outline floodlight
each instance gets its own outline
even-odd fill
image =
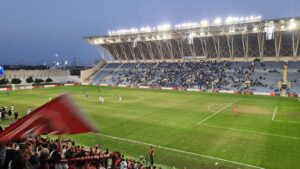
[[[147,26],[148,27],[143,27],[139,30],[142,32],[151,32],[151,27]]]
[[[209,21],[207,20],[203,20],[200,22],[201,26],[205,26],[205,27],[209,25]]]
[[[290,22],[288,26],[289,31],[290,30],[293,30],[297,28],[297,24],[294,22]]]
[[[227,17],[225,22],[228,24],[232,23],[233,22],[233,18],[231,17]]]
[[[258,15],[260,16],[257,16],[257,20],[261,20],[262,16]]]
[[[214,23],[218,25],[222,23],[222,19],[218,17],[218,19],[217,17],[214,21]]]
[[[171,26],[170,24],[165,24],[161,25],[158,25],[157,28],[158,31],[165,31],[170,30]]]

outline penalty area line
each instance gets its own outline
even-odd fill
[[[186,154],[197,156],[205,158],[214,159],[212,160],[217,160],[225,162],[247,167],[260,169],[264,169],[264,168],[248,164],[238,162],[224,159],[201,154],[191,152],[178,149],[172,148],[167,147],[153,144],[142,142],[134,140],[127,139],[114,136],[98,133],[94,133],[94,134],[105,137],[117,140],[125,141],[128,142],[142,145],[153,146],[158,148],[163,149],[170,151]]]
[[[228,107],[240,100],[241,99],[237,99],[232,102],[226,105],[211,115],[207,117],[196,124],[201,124],[209,119],[219,113],[224,110]]]
[[[277,106],[276,105],[274,112],[273,113],[272,120],[274,120],[276,115],[277,110]]]
[[[295,139],[300,140],[300,137],[288,136],[276,134],[268,133],[254,131],[241,129],[226,127],[212,125],[206,124],[201,124],[201,125],[213,128],[215,128],[229,130],[241,132],[245,133],[256,134],[268,136],[278,137],[282,138],[291,139]]]
[[[284,123],[289,123],[296,124],[300,124],[300,122],[289,121],[279,120],[272,120],[274,121]]]

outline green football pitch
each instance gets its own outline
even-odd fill
[[[63,93],[71,93],[75,100],[89,116],[100,132],[95,133],[69,136],[79,144],[86,145],[100,144],[102,149],[117,150],[129,157],[139,159],[141,155],[146,159],[150,145],[155,147],[155,163],[178,168],[186,167],[190,169],[209,168],[237,168],[300,169],[300,103],[298,99],[278,97],[220,94],[180,91],[168,91],[149,89],[118,88],[91,86],[74,86],[16,91],[7,96],[5,92],[0,92],[0,104],[7,106],[14,104],[16,109],[21,115],[25,115],[28,105],[34,109],[47,102],[49,97],[53,98]],[[105,101],[102,105],[98,100],[99,96],[104,97]],[[90,96],[86,99],[84,95],[84,90]],[[233,107],[237,105],[237,113],[233,112]],[[8,121],[3,121],[0,125],[7,125]],[[118,100],[120,95],[123,101]]]

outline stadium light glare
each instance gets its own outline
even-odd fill
[[[170,34],[163,34],[163,38],[166,39],[172,39],[172,35]]]
[[[225,24],[231,24],[233,22],[233,18],[231,17],[227,17],[225,22],[227,23]]]
[[[205,27],[209,26],[209,21],[205,19],[205,20],[200,21],[200,25]]]
[[[200,25],[196,22],[188,22],[184,23],[175,25],[176,30],[177,29],[180,29],[191,28],[199,26]]]
[[[167,31],[171,29],[171,25],[169,24],[162,24],[164,25],[159,25],[156,27],[157,31]]]
[[[290,30],[294,30],[298,27],[297,26],[296,22],[290,22],[288,26],[288,29]]]
[[[218,19],[217,17],[214,21],[214,24],[218,25],[222,23],[222,19],[218,17]]]
[[[140,32],[151,32],[152,31],[151,27],[147,26],[148,27],[144,27],[140,28]]]
[[[261,20],[262,18],[262,16],[260,14],[258,17],[257,15],[257,20]]]

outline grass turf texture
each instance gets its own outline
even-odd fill
[[[53,98],[63,93],[70,92],[76,101],[89,115],[99,130],[99,134],[87,134],[68,136],[80,144],[87,145],[100,144],[103,149],[118,150],[126,155],[137,159],[148,154],[149,144],[162,147],[155,147],[155,162],[179,168],[250,168],[254,167],[292,169],[300,168],[300,102],[294,98],[218,94],[181,91],[167,91],[147,89],[137,89],[85,86],[75,86],[17,91],[13,91],[10,96],[6,96],[6,92],[0,92],[0,104],[7,106],[14,104],[16,111],[22,112],[20,116],[25,115],[28,106],[36,108],[47,102],[49,97]],[[99,95],[106,99],[104,105],[98,102]],[[234,105],[238,105],[238,114],[234,114],[232,110]],[[84,90],[88,93],[89,97],[85,100]],[[3,121],[0,125],[7,125],[9,121]],[[118,95],[122,96],[122,101],[118,101]]]

